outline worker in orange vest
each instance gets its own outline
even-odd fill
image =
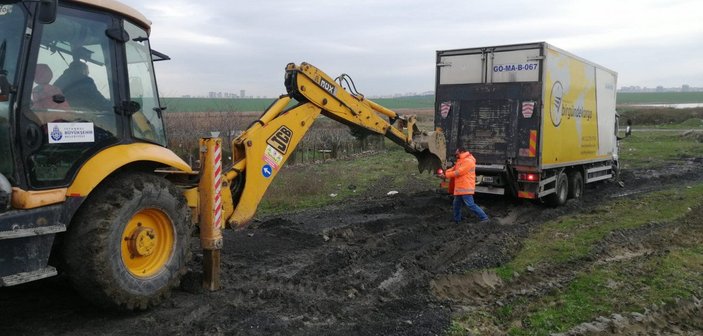
[[[445,173],[439,176],[453,179],[453,184],[454,188],[453,193],[454,197],[453,208],[454,215],[452,220],[458,224],[462,219],[461,213],[462,203],[467,205],[470,210],[478,217],[480,222],[488,221],[489,219],[485,212],[474,202],[473,195],[475,191],[475,173],[476,161],[472,154],[464,147],[458,147],[455,153],[457,159],[456,164],[452,167],[447,169]]]

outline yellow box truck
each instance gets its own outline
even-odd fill
[[[579,198],[583,192],[585,184],[613,178],[617,175],[618,167],[616,92],[617,73],[546,43],[534,43],[437,51],[435,119],[435,125],[446,133],[448,157],[460,146],[466,147],[477,159],[477,181],[476,192],[516,196],[520,198],[539,199],[554,205],[561,205],[569,198]]]

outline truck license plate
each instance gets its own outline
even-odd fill
[[[482,176],[480,180],[480,182],[485,183],[492,183],[493,181],[493,177],[491,176]]]

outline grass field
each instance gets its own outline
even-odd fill
[[[533,232],[511,261],[493,270],[508,284],[515,281],[527,269],[534,270],[569,268],[572,264],[585,262],[587,266],[574,274],[568,285],[536,299],[517,299],[490,312],[478,311],[457,316],[448,332],[449,336],[468,335],[467,331],[478,325],[498,326],[509,335],[548,335],[557,331],[564,332],[583,322],[590,321],[596,316],[607,316],[614,312],[641,312],[655,304],[675,304],[677,299],[701,294],[703,279],[699,276],[703,270],[703,250],[700,244],[700,226],[686,229],[673,225],[671,230],[662,230],[656,241],[666,247],[667,254],[656,254],[642,262],[604,262],[588,263],[594,252],[614,233],[641,230],[656,223],[669,223],[698,222],[701,204],[703,204],[703,184],[699,183],[666,189],[634,197],[614,199],[587,212],[560,216],[546,223]],[[621,142],[621,159],[624,169],[641,168],[657,168],[669,162],[683,158],[703,156],[703,131],[668,130],[664,131],[652,130],[635,132],[631,137]]]
[[[198,98],[162,98],[162,102],[167,108],[167,112],[262,112],[276,99],[270,98],[255,98],[233,99]],[[432,109],[434,105],[434,96],[408,96],[410,97],[372,99],[373,101],[391,109]]]
[[[695,103],[703,103],[703,92],[663,92],[641,93],[621,93],[623,92],[617,94],[617,105],[636,104],[672,104]]]
[[[618,111],[622,120],[631,120],[634,124],[636,128],[642,126],[653,127],[686,128],[700,126],[703,115],[703,108],[673,109],[675,108],[648,108],[626,107],[619,107]],[[626,124],[621,121],[621,125]]]
[[[162,102],[167,108],[167,112],[238,112],[263,111],[275,100],[271,98],[222,99],[208,98],[162,98]]]
[[[407,153],[400,147],[387,141],[386,146],[388,150],[363,154],[351,159],[329,161],[311,165],[285,167],[272,183],[260,205],[258,215],[269,215],[316,207],[341,202],[362,194],[378,196],[384,195],[390,191],[402,191],[405,185],[411,184],[415,188],[420,184],[430,189],[439,185],[439,179],[427,173],[419,174],[415,157]]]
[[[162,102],[167,108],[167,112],[258,112],[263,111],[273,102],[274,98],[217,99],[211,98],[168,98],[162,98]],[[662,93],[618,93],[616,102],[620,105],[643,104],[665,104],[688,103],[703,103],[703,92],[664,92]],[[434,96],[410,96],[406,97],[370,99],[390,109],[434,109]]]
[[[400,186],[412,179],[416,183],[424,184],[429,188],[436,187],[439,181],[428,174],[417,174],[416,158],[404,152],[400,147],[387,141],[386,151],[371,153],[351,159],[323,162],[311,165],[284,168],[272,184],[260,207],[259,214],[266,214],[310,207],[315,207],[342,201],[359,193],[371,190],[381,181],[386,181],[389,187]],[[684,158],[703,156],[703,130],[689,132],[682,130],[650,131],[638,131],[625,140],[621,141],[620,150],[620,157],[624,169],[643,168],[657,168],[673,160]],[[342,174],[338,172],[355,172],[352,174]],[[378,190],[380,194],[391,190]],[[292,199],[289,195],[297,195]]]
[[[568,268],[573,263],[585,263],[586,267],[575,272],[567,285],[535,299],[517,299],[506,303],[493,311],[476,311],[454,316],[448,335],[465,335],[477,325],[494,326],[511,335],[547,335],[555,331],[565,331],[596,316],[619,312],[640,312],[654,304],[673,304],[677,298],[686,298],[703,288],[703,251],[699,242],[701,231],[673,227],[660,233],[668,253],[654,254],[643,262],[633,263],[628,262],[588,263],[593,253],[614,232],[643,229],[654,223],[672,223],[696,221],[696,212],[703,203],[703,184],[695,183],[682,188],[671,188],[632,197],[614,199],[587,212],[562,215],[542,225],[530,235],[511,261],[493,270],[508,284],[512,281],[520,281],[518,274],[529,268],[536,270]],[[381,195],[409,184],[415,187],[436,188],[438,180],[430,175],[417,173],[414,157],[389,144],[387,151],[366,154],[353,159],[324,162],[318,164],[286,168],[278,175],[260,206],[259,215],[271,215],[335,203],[344,203],[363,195]],[[640,168],[655,168],[668,161],[679,158],[703,156],[703,147],[698,136],[684,135],[682,130],[666,131],[637,131],[622,143],[621,159],[625,169]]]
[[[508,330],[508,335],[548,335],[556,331],[563,332],[597,316],[608,316],[614,312],[641,312],[655,304],[675,304],[677,299],[701,294],[703,279],[699,276],[703,270],[703,250],[700,245],[700,226],[681,228],[675,228],[661,231],[659,244],[665,244],[667,253],[654,254],[642,262],[594,262],[577,271],[568,285],[533,300],[518,299],[497,309],[493,314],[470,313],[454,321],[456,332],[449,335],[467,335],[455,325],[489,324],[502,326]],[[514,275],[530,267],[534,269],[558,269],[576,263],[587,261],[607,237],[615,232],[643,229],[655,223],[676,223],[697,221],[697,215],[692,209],[699,209],[703,201],[703,183],[683,188],[672,188],[629,199],[619,199],[596,208],[588,213],[558,217],[540,227],[524,244],[523,248],[512,261],[495,270],[507,283],[513,281]],[[516,319],[520,321],[519,326],[515,326]]]
[[[632,136],[620,142],[620,155],[622,164],[625,169],[634,168],[655,168],[665,165],[674,160],[679,160],[687,158],[694,158],[703,156],[703,130],[699,127],[698,131],[690,130],[686,130],[638,131],[633,133]]]

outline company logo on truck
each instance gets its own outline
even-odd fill
[[[550,108],[550,115],[552,122],[555,127],[559,126],[564,117],[568,120],[573,118],[590,120],[593,116],[593,111],[586,109],[582,106],[576,105],[564,100],[563,87],[561,83],[558,81],[554,83],[552,90],[552,102]]]
[[[550,108],[550,114],[551,120],[554,126],[556,127],[560,126],[563,107],[563,88],[562,83],[558,81],[553,84],[551,93],[552,101]]]
[[[576,118],[580,118],[590,120],[593,116],[593,111],[584,109],[583,106],[574,106],[567,104],[563,104],[562,113],[562,118],[566,117],[567,119]]]

